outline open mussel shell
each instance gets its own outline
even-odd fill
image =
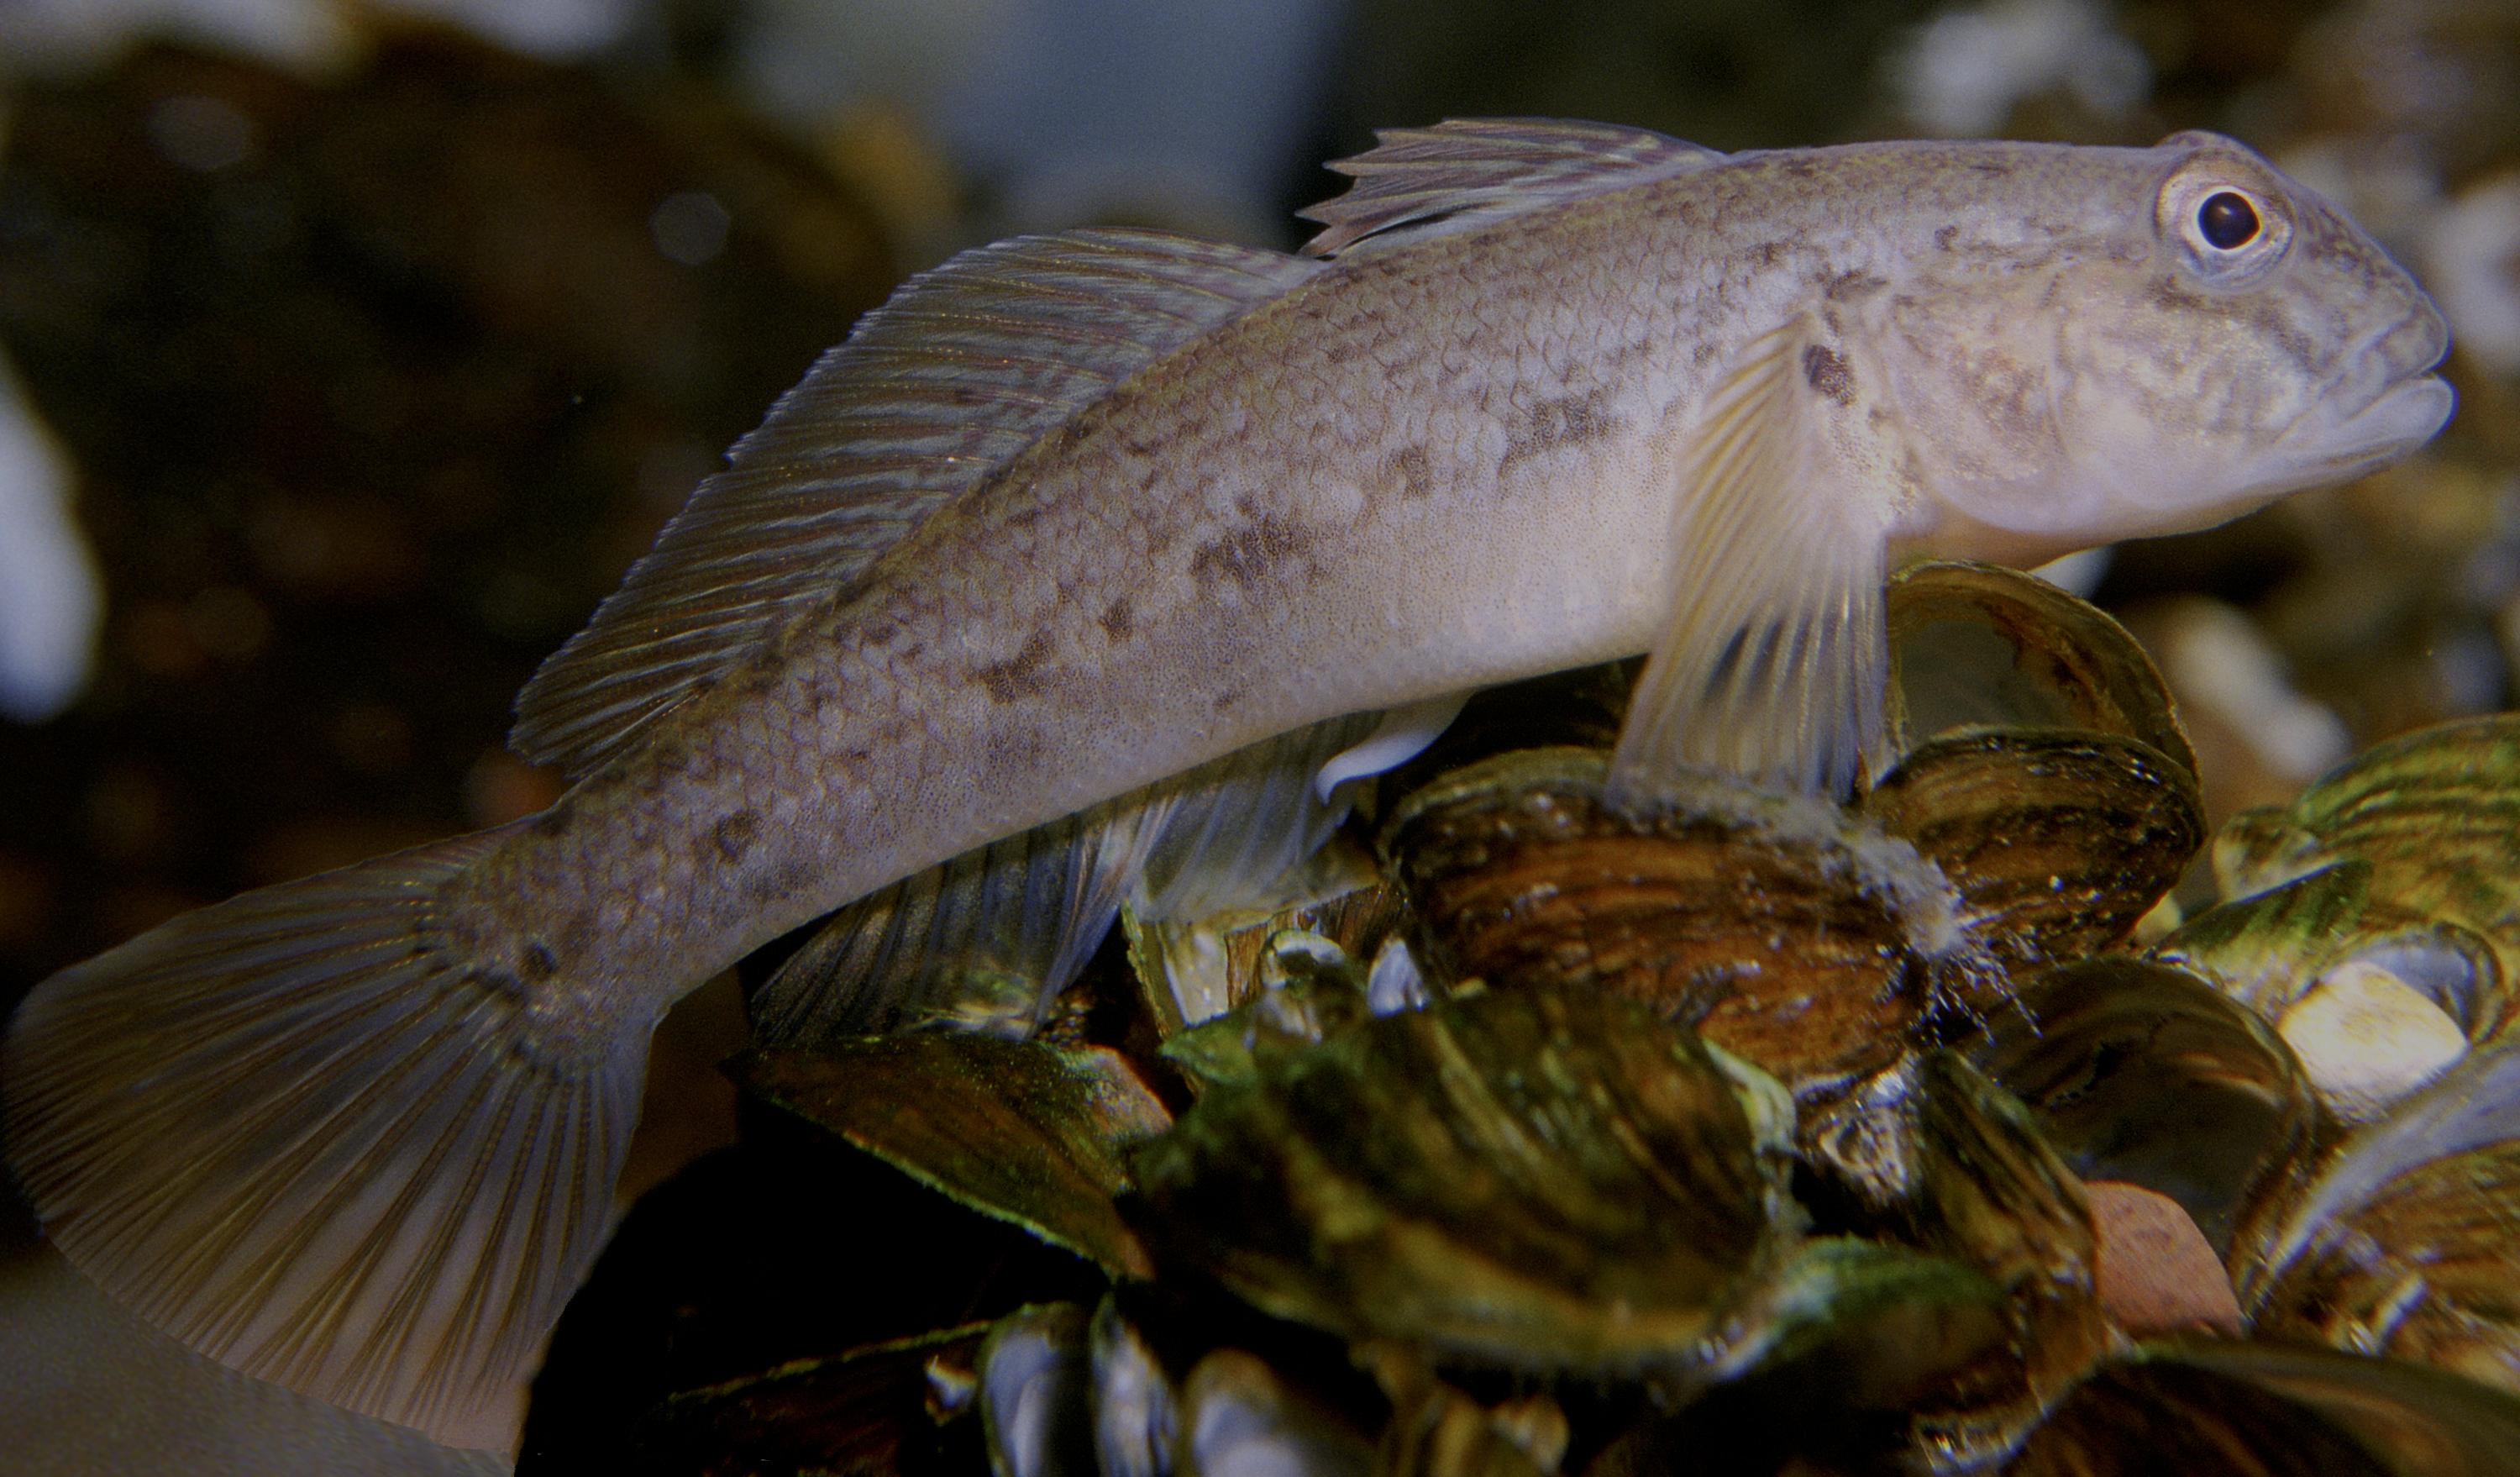
[[[2075,957],[2119,940],[2170,890],[2204,839],[2204,814],[2190,748],[2152,662],[2123,627],[2094,607],[2035,577],[1989,565],[1927,562],[1902,571],[1891,584],[1888,609],[1892,646],[1892,750],[1901,758],[1863,801],[1864,813],[1936,864],[1959,891],[1972,933],[2005,961],[2040,962]]]
[[[1159,1047],[1161,1055],[1182,1070],[1193,1091],[1253,1080],[1261,1057],[1310,1047],[1365,1019],[1373,1010],[1368,969],[1328,936],[1287,927],[1271,935],[1255,958],[1256,992],[1232,1010],[1173,1034]]]
[[[2520,1399],[2437,1370],[2392,1361],[2255,1343],[2153,1349],[2102,1367],[2061,1399],[2004,1470],[2005,1477],[2126,1477],[2169,1472],[2187,1477],[2482,1477],[2520,1470]]]
[[[1793,1249],[1781,1161],[1764,1151],[1732,1079],[1693,1037],[1632,1003],[1590,993],[1498,991],[1366,1022],[1305,1052],[1264,1061],[1254,1083],[1210,1091],[1172,1132],[1141,1147],[1133,1161],[1147,1231],[1164,1258],[1208,1275],[1260,1310],[1355,1339],[1382,1338],[1494,1365],[1603,1375],[1653,1369],[1683,1375],[1723,1356],[1729,1318]]]
[[[2520,1194],[2520,1042],[2508,1041],[2476,1053],[2339,1144],[2313,1176],[2245,1223],[2233,1265],[2243,1303],[2261,1336],[2314,1339],[2336,1347],[2432,1364],[2520,1394],[2520,1240],[2512,1231]]]
[[[1249,1004],[1271,982],[1273,943],[1289,929],[1323,938],[1356,961],[1371,961],[1395,932],[1402,916],[1401,898],[1352,843],[1336,838],[1290,881],[1296,895],[1272,911],[1238,911],[1192,920],[1155,920],[1141,917],[1134,906],[1123,909],[1122,922],[1133,968],[1159,1035],[1167,1039]]]
[[[2253,1191],[2272,1183],[2309,1143],[2316,1106],[2309,1083],[2272,1028],[2192,974],[2159,963],[2111,955],[2046,971],[2023,989],[2010,1008],[1994,1013],[1967,1052],[1977,1067],[2031,1108],[2043,1136],[2081,1179],[2133,1183],[2169,1196],[2187,1212],[2218,1251],[2229,1247],[2236,1218]]]
[[[2166,684],[2140,645],[2108,614],[2040,578],[2005,567],[1958,561],[1928,561],[1903,568],[1888,584],[1887,611],[1892,670],[1892,740],[1895,749],[1911,752],[1939,735],[1985,729],[2069,730],[2099,733],[2139,740],[2192,777],[2197,761],[2174,714]]]
[[[1650,817],[1630,818],[1603,801],[1606,756],[1597,749],[1546,748],[1501,754],[1450,774],[1402,800],[1384,829],[1381,843],[1418,915],[1428,968],[1451,979],[1480,978],[1493,988],[1610,993],[1646,1003],[1795,1086],[1853,1080],[1890,1064],[1933,1000],[1938,961],[1965,950],[1950,886],[1906,844],[1833,806],[1700,776]]]
[[[2155,957],[2195,972],[2273,1025],[2296,1054],[2331,1116],[2346,1124],[2366,1122],[2508,1028],[2514,1004],[2498,952],[2487,938],[2454,922],[2427,919],[2377,896],[2372,863],[2351,858],[2198,915],[2156,946]]]
[[[1152,1271],[1145,1252],[1117,1211],[1113,1198],[1127,1186],[1127,1148],[1170,1127],[1171,1115],[1123,1056],[1104,1048],[1061,1048],[1043,1042],[1014,1043],[969,1032],[934,1031],[859,1041],[821,1052],[756,1051],[735,1059],[729,1070],[753,1095],[854,1144],[970,1209],[1015,1225],[1097,1263],[1114,1276],[1144,1276]]]
[[[2439,725],[2375,745],[2318,782],[2288,807],[2236,816],[2214,848],[2217,875],[2228,898],[2257,893],[2340,860],[2369,863],[2371,895],[2380,902],[2422,918],[2460,924],[2492,940],[2509,975],[2520,948],[2520,714],[2498,714]]]

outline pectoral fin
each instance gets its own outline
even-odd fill
[[[1886,674],[1883,583],[1891,506],[1887,488],[1867,484],[1833,437],[1829,417],[1847,394],[1845,365],[1800,320],[1755,342],[1708,398],[1681,461],[1670,620],[1648,662],[1615,751],[1609,782],[1613,801],[1634,808],[1656,803],[1688,770],[1712,770],[1760,783],[1811,793],[1845,795],[1880,742]]]

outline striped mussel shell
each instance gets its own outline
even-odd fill
[[[2520,1471],[2520,1368],[2508,1227],[2520,1214],[2520,1044],[2506,1040],[2506,881],[2466,876],[2511,841],[2459,786],[2516,761],[2497,725],[2469,725],[2384,748],[2277,812],[2242,816],[2216,846],[2232,896],[2171,930],[2139,929],[2205,841],[2190,756],[2151,665],[2109,618],[2031,578],[1970,564],[1909,569],[1891,591],[1898,702],[1886,772],[1843,806],[1704,777],[1641,816],[1608,803],[1603,780],[1630,671],[1601,667],[1474,701],[1453,733],[1360,803],[1371,843],[1293,876],[1280,906],[1207,918],[1127,918],[1127,1039],[1010,1042],[952,1032],[752,1054],[737,1069],[755,1097],[1101,1270],[1108,1296],[1036,1301],[996,1319],[682,1398],[683,1419],[722,1431],[785,1401],[943,1421],[999,1474],[1291,1471],[1457,1477],[1690,1470],[2084,1473]],[[2457,1051],[2355,1107],[2310,1029],[2373,993],[2377,970],[2456,1028]],[[2147,1304],[2128,1276],[2157,1263],[2191,1283]],[[869,1419],[835,1453],[877,1451],[884,1428]],[[2424,849],[2440,817],[2454,859]]]

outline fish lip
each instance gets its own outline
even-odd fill
[[[2325,427],[2317,439],[2330,450],[2315,464],[2323,475],[2340,480],[2362,474],[2409,454],[2437,436],[2456,411],[2456,394],[2446,380],[2426,370],[2395,377],[2359,408]]]
[[[2370,392],[2345,400],[2352,408],[2318,431],[2304,432],[2318,406],[2307,406],[2286,425],[2280,439],[2324,441],[2340,448],[2325,461],[2333,465],[2374,467],[2396,459],[2436,436],[2455,411],[2455,395],[2440,375],[2452,345],[2447,322],[2430,299],[2418,296],[2412,311],[2364,336],[2340,357],[2342,388],[2370,382]]]

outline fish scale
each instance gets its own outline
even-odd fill
[[[447,1437],[518,1374],[601,1243],[654,1021],[672,1002],[764,941],[829,916],[761,997],[765,1030],[788,1040],[938,1020],[1021,1035],[1131,896],[1155,915],[1258,896],[1328,835],[1351,779],[1428,742],[1469,689],[1650,651],[1609,776],[1614,803],[1648,810],[1692,768],[1822,795],[1859,783],[1879,742],[1885,665],[1881,580],[1909,553],[2035,560],[2115,538],[2198,527],[2409,453],[2449,418],[2442,322],[2416,286],[2333,208],[2229,140],[2183,133],[2149,151],[2000,144],[1887,144],[1726,156],[1631,128],[1543,120],[1467,120],[1384,135],[1298,257],[1126,230],[1033,238],[969,251],[908,286],[788,393],[519,699],[516,746],[576,781],[543,817],[230,899],[53,976],[22,1006],[6,1052],[11,1159],[65,1254],[120,1300],[236,1368]]]

